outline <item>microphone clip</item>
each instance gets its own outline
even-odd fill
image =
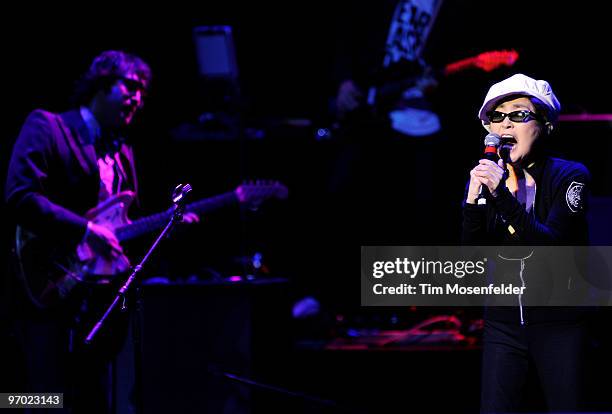
[[[187,194],[191,192],[192,188],[190,184],[178,184],[173,191],[172,200],[175,205],[184,204]]]
[[[173,219],[179,222],[182,221],[182,217],[184,212],[187,195],[193,190],[190,184],[178,184],[175,188],[172,195],[172,201],[174,205],[174,217]]]

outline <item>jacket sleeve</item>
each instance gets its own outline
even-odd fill
[[[469,181],[467,182],[462,203],[463,207],[462,211],[463,217],[461,238],[462,244],[473,245],[486,244],[488,240],[491,236],[487,234],[487,206],[483,205],[469,204],[465,202],[468,193]]]
[[[560,172],[554,179],[550,196],[553,198],[551,208],[544,222],[539,222],[533,214],[528,214],[520,203],[512,195],[505,186],[500,188],[498,197],[493,200],[493,206],[507,224],[513,227],[519,240],[532,243],[575,244],[586,244],[588,240],[588,230],[586,216],[590,177],[588,170],[580,164],[575,164],[565,171]]]
[[[463,208],[463,219],[461,239],[463,244],[485,244],[488,239],[486,224],[486,206],[468,204],[466,203]]]
[[[79,240],[83,237],[87,227],[87,219],[53,202],[49,197],[49,178],[58,162],[54,142],[54,119],[52,114],[37,110],[30,114],[24,124],[14,146],[9,165],[5,193],[5,198],[9,210],[16,218],[17,223],[38,234],[70,239]]]

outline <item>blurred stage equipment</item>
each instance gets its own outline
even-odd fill
[[[183,124],[173,131],[174,138],[184,140],[221,140],[238,138],[242,132],[241,125],[242,100],[239,83],[239,74],[231,26],[218,26],[198,26],[193,28],[193,40],[198,69],[199,99],[200,105],[198,109],[200,113],[194,123]]]
[[[390,321],[393,328],[379,319],[376,325],[347,327],[343,329],[337,329],[340,334],[325,345],[325,349],[338,350],[356,349],[369,350],[379,350],[385,348],[403,349],[408,351],[415,350],[439,350],[443,349],[452,350],[479,349],[482,330],[482,320],[480,315],[440,314],[423,318],[424,313],[415,309],[414,314],[415,320],[409,327],[403,328],[404,323],[399,323],[397,315],[393,315]]]
[[[279,135],[283,138],[294,136],[311,139],[314,135],[317,139],[326,138],[329,132],[318,130],[314,133],[311,119],[300,118],[269,118],[246,121],[244,117],[246,106],[245,96],[241,92],[238,61],[235,49],[232,27],[224,25],[215,25],[211,26],[197,26],[193,28],[193,41],[197,65],[199,105],[197,118],[185,121],[170,131],[174,139],[180,141],[220,141],[244,139],[258,140],[268,136],[272,138]]]
[[[236,60],[231,26],[198,26],[193,29],[193,33],[200,76],[206,78],[216,78],[234,80],[238,80],[238,68]]]

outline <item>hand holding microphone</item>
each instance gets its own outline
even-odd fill
[[[495,196],[495,192],[505,175],[505,165],[503,160],[499,158],[497,151],[500,145],[501,140],[498,134],[491,133],[486,136],[484,141],[485,145],[484,158],[480,160],[478,165],[471,170],[470,175],[471,178],[466,202],[470,204],[486,204],[486,199],[489,194]]]

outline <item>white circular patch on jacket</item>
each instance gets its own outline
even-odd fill
[[[583,183],[573,181],[569,186],[566,193],[566,201],[569,208],[572,212],[576,212],[583,209],[583,199],[582,192],[584,187]]]

